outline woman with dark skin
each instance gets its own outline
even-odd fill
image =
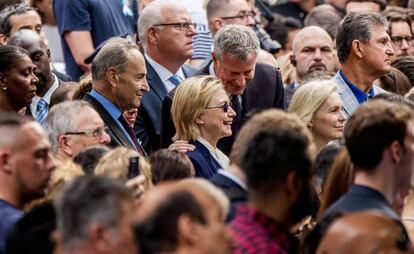
[[[0,46],[0,111],[11,112],[20,112],[24,111],[24,108],[31,103],[32,99],[36,94],[36,88],[38,81],[38,79],[33,72],[36,67],[32,62],[26,51],[23,48],[7,45],[5,46]]]

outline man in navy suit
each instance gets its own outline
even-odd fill
[[[113,38],[108,41],[97,54],[92,62],[92,91],[84,96],[84,100],[89,102],[99,114],[109,129],[109,134],[111,138],[110,146],[122,146],[133,149],[142,154],[146,154],[123,115],[122,112],[139,107],[143,94],[149,90],[146,80],[146,69],[144,59],[137,45],[125,39],[119,38]]]
[[[146,78],[151,91],[144,95],[135,125],[135,134],[142,142],[142,144],[147,151],[156,151],[160,146],[161,110],[163,100],[166,94],[178,85],[191,74],[192,68],[183,64],[191,57],[193,52],[192,39],[195,33],[195,25],[192,21],[185,6],[178,2],[170,0],[166,1],[160,0],[155,0],[146,6],[140,14],[138,22],[138,27],[139,37],[145,52],[145,61],[148,72]]]
[[[366,103],[359,107],[348,120],[344,132],[346,147],[353,165],[355,174],[354,184],[346,194],[329,208],[324,216],[330,215],[336,212],[353,212],[365,210],[377,210],[394,219],[398,219],[404,203],[404,199],[411,187],[411,177],[414,167],[414,115],[411,109],[406,105],[388,102],[378,99]]]

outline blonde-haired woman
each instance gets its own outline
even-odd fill
[[[172,140],[184,140],[188,141],[195,146],[195,150],[187,153],[194,166],[197,177],[210,178],[217,173],[219,169],[228,169],[229,160],[227,156],[217,148],[217,142],[224,137],[231,136],[232,132],[231,127],[232,121],[236,114],[230,105],[229,97],[224,89],[220,80],[212,76],[199,76],[187,79],[178,87],[175,93],[172,104],[172,117],[176,129],[176,133]]]
[[[342,137],[345,119],[344,115],[342,111],[343,104],[339,95],[336,90],[336,84],[329,80],[322,81],[318,80],[316,81],[312,81],[303,85],[295,92],[289,105],[288,112],[297,114],[308,127],[313,135],[315,143],[318,149],[319,150],[331,140],[338,139]]]

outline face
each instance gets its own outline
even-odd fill
[[[346,5],[346,13],[348,14],[351,12],[364,12],[371,11],[379,13],[381,12],[380,6],[376,3],[367,1],[368,2],[351,2],[347,4]]]
[[[396,57],[401,56],[405,56],[410,54],[412,50],[412,35],[410,27],[408,23],[407,22],[399,21],[400,22],[395,22],[391,23],[391,40],[392,44],[395,54]]]
[[[294,53],[294,57],[296,61],[296,74],[299,80],[302,80],[307,75],[315,71],[326,71],[333,72],[335,67],[335,56],[333,48],[333,43],[330,37],[326,34],[318,33],[315,31],[310,31],[300,35],[300,40],[295,46]]]
[[[236,58],[229,54],[225,53],[219,58],[213,54],[214,71],[217,77],[223,82],[226,92],[232,95],[241,95],[244,91],[248,82],[254,78],[255,64],[256,64],[257,54],[252,52],[247,56],[246,60],[240,60]]]
[[[70,151],[67,151],[69,157],[73,157],[77,155],[81,151],[86,148],[91,146],[100,144],[105,145],[111,141],[110,136],[106,132],[102,132],[102,134],[97,136],[87,135],[67,135],[68,141],[68,146],[70,146]],[[104,128],[104,123],[98,113],[93,109],[89,107],[84,107],[81,111],[78,116],[74,125],[75,129],[73,132],[92,132],[95,130]]]
[[[342,136],[345,118],[343,114],[342,109],[343,105],[339,95],[337,92],[332,92],[328,97],[319,109],[315,112],[309,125],[310,128],[313,135],[322,139],[328,141],[341,138]]]
[[[15,151],[11,154],[10,161],[17,186],[24,200],[28,201],[44,195],[44,190],[48,185],[52,171],[55,169],[55,163],[53,158],[49,149],[50,145],[47,137],[41,126],[35,122],[31,122],[24,124],[21,128],[21,133],[19,136],[20,145],[16,146]]]
[[[147,73],[143,56],[137,49],[133,49],[128,52],[127,61],[124,66],[123,72],[117,72],[118,80],[114,89],[113,87],[113,93],[116,101],[115,103],[122,111],[126,111],[135,108],[139,108],[140,104],[143,94],[150,90],[146,80],[146,73]]]
[[[232,132],[231,127],[232,121],[235,115],[234,111],[230,106],[227,112],[224,112],[224,109],[218,107],[230,102],[229,98],[223,88],[214,94],[211,99],[207,107],[204,111],[200,117],[202,124],[199,125],[201,137],[209,141],[217,142],[219,139],[227,136],[231,136]]]
[[[198,248],[200,251],[200,253],[207,254],[211,253],[224,254],[231,253],[233,248],[233,244],[232,239],[230,233],[226,227],[223,218],[223,214],[220,207],[215,200],[208,199],[208,203],[202,201],[202,206],[206,208],[202,210],[206,213],[204,215],[207,221],[207,225],[201,225],[199,230],[200,236],[200,242]]]
[[[379,77],[384,74],[389,72],[390,70],[391,57],[394,55],[394,51],[392,47],[390,38],[383,26],[374,26],[371,31],[371,36],[370,40],[366,43],[361,43],[362,51],[362,59],[367,67],[367,73],[378,76]]]
[[[224,10],[223,9],[223,13],[227,13],[226,14],[219,17],[221,21],[220,27],[219,28],[229,24],[243,25],[251,27],[255,25],[255,21],[252,15],[251,16],[252,9],[249,5],[246,0],[232,0],[227,4],[223,6]]]
[[[135,121],[137,117],[138,110],[137,108],[133,108],[127,111],[123,112],[123,115],[127,122],[129,126],[133,128],[135,123]]]
[[[16,15],[12,15],[9,20],[11,25],[11,34],[15,33],[17,30],[24,29],[29,29],[39,34],[41,33],[41,25],[42,25],[40,17],[37,13],[37,12],[33,10],[34,11],[29,11],[23,14]]]
[[[50,53],[46,47],[46,46],[40,39],[35,42],[31,42],[31,43],[23,46],[27,50],[32,61],[36,66],[37,67],[34,72],[37,77],[38,77],[39,81],[38,86],[39,90],[40,90],[46,86],[48,82],[49,78],[51,74],[50,65]]]
[[[184,63],[187,59],[191,57],[193,53],[193,46],[192,41],[196,31],[193,26],[189,26],[187,30],[183,31],[177,26],[156,26],[149,29],[153,29],[157,44],[157,48],[158,54],[173,61],[180,61]],[[190,16],[185,8],[177,7],[170,7],[162,10],[163,22],[161,22],[165,24],[174,23],[193,23]],[[171,40],[172,37],[175,40]]]
[[[10,102],[15,110],[17,111],[31,103],[32,99],[36,94],[36,89],[39,79],[35,76],[34,71],[36,67],[28,56],[25,55],[20,57],[16,62],[15,66],[5,73],[0,75],[2,76],[2,81],[7,89],[8,98],[11,98]]]
[[[123,213],[120,221],[116,228],[110,230],[111,237],[109,239],[110,243],[108,253],[112,253],[127,254],[137,253],[137,247],[135,241],[133,230],[133,226],[135,222],[134,211],[134,205],[130,202],[124,201],[123,208],[122,206]]]
[[[394,194],[397,195],[404,196],[408,195],[408,192],[411,187],[411,177],[413,173],[414,167],[414,120],[408,121],[406,136],[404,140],[404,149],[401,160],[401,165],[396,169],[397,171],[395,174],[395,185],[399,188],[394,190]]]

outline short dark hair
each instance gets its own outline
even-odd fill
[[[94,174],[94,170],[100,159],[110,150],[108,147],[100,145],[96,145],[84,149],[79,152],[73,159],[73,161],[81,167],[83,171],[86,175],[92,175]]]
[[[183,153],[177,151],[173,151],[168,149],[160,149],[150,155],[149,160],[151,165],[152,177],[153,184],[157,184],[164,181],[172,180],[176,180],[191,177],[192,172],[194,172],[194,167],[187,155]]]
[[[414,114],[411,108],[401,103],[396,103],[378,99],[370,101],[360,106],[348,120],[344,130],[344,135],[347,148],[352,162],[356,169],[368,171],[372,170],[381,162],[384,149],[396,140],[403,146],[407,128],[407,122],[414,118]]]
[[[81,246],[88,238],[88,228],[93,223],[98,223],[108,229],[117,226],[122,218],[123,212],[123,208],[122,204],[127,201],[133,202],[131,193],[123,183],[114,179],[97,176],[82,176],[74,179],[71,183],[64,187],[63,191],[59,195],[55,203],[57,218],[57,225],[62,241],[62,248],[65,250],[75,250]]]
[[[345,63],[351,53],[353,41],[358,40],[366,44],[370,39],[372,34],[372,28],[375,26],[384,26],[384,29],[387,29],[387,21],[380,14],[372,12],[365,12],[357,13],[353,12],[347,15],[346,15],[339,25],[336,40],[337,53],[338,57],[340,63]]]
[[[24,56],[28,56],[28,54],[26,50],[22,48],[14,46],[8,45],[3,45],[5,46],[0,46],[0,73],[4,73],[7,72],[13,68],[15,68],[19,62]]]
[[[381,88],[382,88],[387,91],[397,94],[401,95],[405,95],[412,87],[410,81],[406,75],[396,68],[395,67],[391,67],[391,71],[383,75],[379,78]]]
[[[0,12],[0,32],[8,37],[10,37],[12,27],[10,21],[10,17],[14,15],[20,15],[30,11],[36,11],[35,9],[22,3],[18,3],[20,4],[16,4],[8,6],[2,10]]]
[[[137,223],[135,229],[137,239],[142,253],[153,254],[165,251],[174,251],[178,245],[178,236],[179,236],[177,224],[179,218],[183,215],[187,215],[197,222],[203,225],[207,225],[207,221],[202,212],[203,211],[201,206],[192,193],[186,190],[177,190],[168,194],[164,199],[154,210],[154,211]]]
[[[250,142],[242,158],[242,163],[241,167],[246,175],[248,189],[258,193],[264,193],[270,190],[278,189],[278,184],[283,182],[290,171],[295,171],[300,176],[305,179],[310,177],[311,173],[311,162],[309,156],[309,143],[307,139],[298,133],[294,131],[286,129],[281,129],[268,132],[259,132]]]
[[[404,74],[406,75],[406,76],[410,81],[411,86],[414,86],[414,56],[399,56],[392,61],[391,66],[396,68]]]

